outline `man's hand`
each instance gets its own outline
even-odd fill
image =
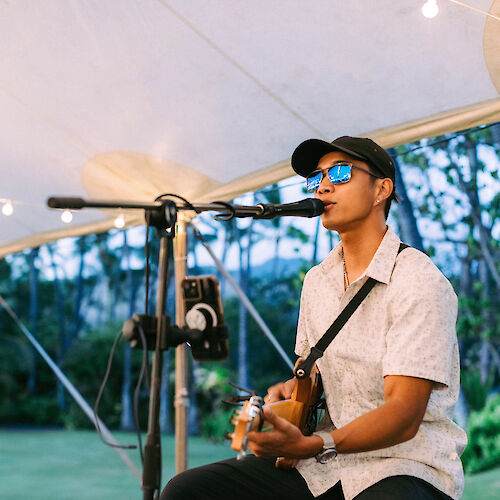
[[[317,436],[304,436],[300,429],[283,418],[276,415],[272,412],[270,408],[264,407],[264,414],[265,418],[264,429],[268,424],[272,425],[272,429],[267,431],[262,432],[252,431],[247,434],[249,440],[248,449],[257,456],[265,456],[295,458],[306,458],[316,455],[323,448],[323,442],[321,438]]]
[[[292,394],[293,389],[295,384],[295,378],[288,380],[288,381],[276,384],[268,388],[267,391],[268,392],[264,399],[265,403],[277,402],[275,401],[290,399]]]

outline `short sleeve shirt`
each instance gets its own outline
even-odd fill
[[[401,375],[433,380],[434,385],[423,420],[415,437],[408,441],[391,447],[363,453],[341,454],[329,464],[318,464],[314,458],[299,461],[297,468],[306,481],[314,496],[319,496],[341,480],[345,498],[349,500],[370,486],[389,476],[408,475],[423,479],[454,499],[461,498],[464,483],[463,468],[459,458],[467,443],[465,432],[452,421],[453,410],[459,395],[459,357],[455,325],[457,316],[457,298],[450,283],[424,253],[410,247],[399,253],[400,240],[389,227],[366,272],[344,291],[342,247],[340,242],[322,263],[312,268],[306,275],[303,286],[296,343],[296,355],[305,357],[349,301],[370,276],[378,282],[317,362],[322,377],[329,416],[322,426],[331,429],[342,427],[358,417],[384,404],[384,375]]]

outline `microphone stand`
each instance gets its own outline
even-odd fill
[[[262,204],[251,206],[232,205],[224,202],[176,205],[171,199],[145,203],[129,201],[107,200],[86,200],[75,197],[50,197],[47,202],[49,208],[68,209],[97,208],[140,209],[144,210],[148,224],[155,227],[160,238],[158,281],[155,313],[156,323],[155,348],[152,357],[151,380],[147,434],[144,452],[143,477],[142,487],[143,491],[143,500],[155,500],[155,492],[160,493],[161,481],[161,436],[159,423],[160,395],[163,361],[163,350],[186,341],[187,337],[179,337],[179,328],[169,326],[170,321],[165,315],[166,286],[169,256],[169,240],[174,238],[178,210],[213,211],[222,212],[215,217],[222,221],[235,217],[251,217],[261,219],[268,219],[284,215],[292,215],[312,217],[320,214],[324,208],[323,203],[318,200],[303,200],[299,202],[282,205]],[[185,468],[185,455],[176,464],[178,473]],[[176,423],[181,420],[180,415],[182,409],[179,403],[179,412],[176,406]],[[177,350],[178,357],[181,362],[186,351]],[[181,425],[184,440],[186,432],[185,425]],[[181,309],[176,307],[177,313]],[[177,330],[177,334],[172,330]]]
[[[165,325],[165,310],[167,277],[169,254],[169,242],[175,235],[175,225],[177,218],[177,209],[172,201],[167,200],[162,202],[162,209],[146,209],[146,218],[151,225],[155,227],[160,238],[159,263],[157,285],[156,308],[155,312],[156,320],[156,337],[155,348],[152,358],[150,395],[149,400],[148,425],[144,454],[143,477],[142,487],[143,491],[143,500],[154,500],[155,492],[160,493],[161,483],[161,466],[162,462],[161,449],[161,435],[159,423],[159,414],[161,397],[160,393],[163,362],[163,354],[162,349],[167,325]]]
[[[163,360],[163,353],[160,347],[162,339],[163,323],[165,308],[167,269],[169,255],[168,246],[170,236],[165,233],[160,235],[159,265],[158,276],[158,284],[155,313],[157,320],[157,328],[155,350],[152,356],[151,381],[149,404],[148,427],[144,452],[143,479],[142,485],[143,493],[143,500],[153,500],[155,491],[160,491],[161,481],[161,436],[159,422],[160,394]]]

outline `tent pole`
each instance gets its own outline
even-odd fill
[[[175,358],[175,434],[175,469],[177,474],[187,469],[187,411],[189,403],[189,397],[187,383],[187,345],[183,343],[176,347]],[[175,322],[178,327],[184,326],[184,305],[182,299],[182,280],[186,276],[187,260],[187,243],[186,220],[183,214],[179,214],[173,246],[175,269],[175,289],[176,297]]]

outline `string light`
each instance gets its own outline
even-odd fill
[[[439,11],[439,6],[438,8],[437,0],[427,0],[423,6],[422,7],[422,13],[425,17],[430,19],[436,17]]]
[[[61,215],[61,220],[65,223],[69,223],[71,222],[73,218],[72,214],[70,210],[67,209],[63,211]]]
[[[125,226],[125,220],[123,214],[120,214],[119,216],[115,218],[114,223],[114,224],[116,228],[121,229]]]
[[[6,216],[9,216],[13,214],[14,208],[11,201],[6,201],[2,207],[2,214]]]

